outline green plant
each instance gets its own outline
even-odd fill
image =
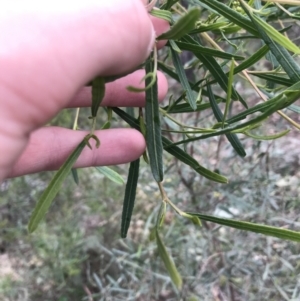
[[[264,4],[259,1],[229,1],[225,3],[214,0],[190,1],[192,8],[188,11],[175,0],[169,0],[160,5],[160,10],[151,10],[153,15],[166,19],[172,25],[170,31],[162,35],[157,39],[168,39],[167,49],[161,59],[158,58],[156,48],[145,63],[145,89],[138,89],[134,87],[127,87],[133,92],[146,91],[146,105],[144,114],[140,109],[138,118],[118,108],[107,108],[107,121],[102,128],[109,128],[112,118],[112,111],[132,127],[138,129],[146,136],[147,152],[143,157],[149,164],[154,178],[161,194],[162,203],[157,217],[157,221],[150,236],[157,241],[158,251],[176,287],[180,290],[182,285],[182,279],[167,251],[159,233],[164,222],[167,206],[171,207],[176,213],[199,226],[203,220],[231,227],[300,242],[300,233],[292,230],[211,216],[202,213],[186,212],[176,206],[168,197],[163,185],[164,174],[163,161],[163,150],[191,168],[200,175],[216,182],[226,184],[227,178],[200,165],[198,156],[192,157],[190,143],[224,134],[237,154],[244,157],[246,152],[237,134],[242,134],[258,140],[264,140],[280,138],[288,133],[290,129],[274,134],[257,135],[257,132],[272,114],[278,114],[294,127],[300,130],[300,125],[289,117],[285,110],[299,112],[299,108],[293,104],[300,96],[300,67],[297,61],[297,56],[300,52],[299,47],[286,36],[290,27],[284,27],[279,30],[275,29],[284,20],[291,22],[293,27],[298,29],[292,21],[300,18],[297,12],[299,5],[296,1],[271,1]],[[100,142],[94,134],[97,112],[105,92],[105,82],[113,80],[113,78],[96,78],[91,82],[93,103],[91,109],[92,131],[78,146],[55,176],[37,204],[29,223],[29,232],[34,231],[45,214],[83,148],[90,145],[88,140],[95,139],[97,148]],[[139,160],[131,163],[126,188],[121,225],[121,236],[126,237],[132,214],[138,180]],[[182,90],[176,98],[171,94],[168,105],[159,108],[157,97],[156,74],[158,68],[182,85]],[[236,88],[237,76],[241,77],[258,95],[264,102],[253,105],[248,103]],[[197,82],[189,82],[179,56],[182,51],[190,51],[194,57],[187,63],[200,77]],[[271,71],[248,71],[266,60],[271,64]],[[213,125],[209,119],[198,120],[198,113],[212,111],[216,121]],[[255,45],[262,46],[251,55],[246,47],[251,47],[250,41],[256,41]],[[181,116],[187,113],[194,113],[187,124],[181,121]],[[239,113],[233,113],[232,107],[242,107]],[[259,82],[255,83],[251,76],[257,77]],[[77,180],[77,172],[73,169],[73,176]]]

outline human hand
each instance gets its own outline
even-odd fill
[[[98,0],[46,1],[8,1],[0,0],[1,5],[0,20],[0,67],[0,179],[46,170],[58,169],[87,133],[83,131],[76,131],[55,127],[41,127],[65,107],[82,107],[91,105],[90,87],[81,88],[97,75],[102,76],[121,74],[130,71],[146,59],[154,45],[155,33],[159,34],[167,30],[167,22],[148,16],[143,3],[139,0],[118,0],[102,1]],[[101,148],[85,149],[74,166],[81,167],[96,165],[110,165],[128,162],[136,159],[142,154],[145,148],[144,138],[139,132],[132,129],[113,129],[95,132],[101,142]],[[126,90],[126,86],[131,85],[138,86],[144,71],[138,71],[106,85],[106,95],[102,105],[109,106],[142,106],[144,102],[144,93],[132,93]],[[159,100],[163,99],[167,91],[167,82],[162,74],[158,72]]]

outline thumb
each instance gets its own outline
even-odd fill
[[[104,75],[119,74],[131,70],[145,59],[151,51],[155,36],[153,27],[144,5],[141,0],[112,0],[108,1],[90,0],[77,0],[67,1],[57,0],[47,1],[31,0],[27,1],[18,0],[4,2],[0,14],[0,40],[1,48],[0,63],[1,67],[0,80],[0,94],[2,98],[9,100],[2,112],[6,118],[12,118],[26,125],[29,131],[45,123],[57,113],[74,95],[78,89],[96,75]],[[22,112],[16,112],[16,108],[20,106],[23,101],[27,103]]]

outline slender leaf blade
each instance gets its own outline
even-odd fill
[[[285,86],[290,86],[294,83],[291,80],[285,77],[280,76],[272,74],[268,74],[260,73],[251,72],[251,75],[264,79],[273,83]]]
[[[176,43],[177,45],[180,49],[193,52],[194,54],[199,52],[200,53],[204,55],[212,56],[221,58],[226,59],[230,59],[234,58],[236,60],[242,60],[245,58],[244,57],[221,51],[212,48],[204,47],[202,46],[189,43],[181,42],[177,41]]]
[[[197,107],[196,102],[196,98],[193,94],[193,91],[192,91],[187,78],[178,54],[175,50],[172,49],[172,47],[171,47],[171,51],[173,63],[175,67],[181,84],[186,93],[187,98],[188,102],[193,110],[196,110]]]
[[[168,253],[164,244],[161,239],[159,234],[157,230],[156,231],[156,238],[158,250],[158,252],[172,280],[172,281],[177,288],[177,289],[181,290],[182,286],[182,279],[173,261]]]
[[[96,117],[99,107],[104,97],[105,93],[105,81],[104,77],[96,77],[92,82],[92,104],[91,109],[92,117]]]
[[[79,185],[79,181],[78,172],[76,168],[72,168],[71,170],[73,179],[76,184]]]
[[[223,183],[228,183],[227,178],[209,170],[201,166],[192,156],[188,155],[185,151],[180,148],[175,146],[171,146],[173,142],[169,140],[165,137],[162,137],[162,141],[164,149],[179,160],[192,168],[198,173],[207,178],[216,182]],[[113,111],[118,115],[132,127],[140,131],[139,122],[122,110],[118,108],[113,108]]]
[[[286,49],[296,54],[300,54],[300,49],[289,39],[287,37],[280,33],[274,28],[270,25],[254,14],[249,11],[251,15],[251,19],[255,22],[256,26],[261,28],[267,35],[277,43],[282,46]]]
[[[282,239],[300,242],[300,232],[280,228],[276,227],[259,224],[254,223],[223,218],[216,217],[214,216],[201,214],[199,213],[187,212],[188,214],[197,216],[202,220],[208,221],[222,225],[242,230],[263,234],[264,235],[276,237]]]
[[[209,99],[214,115],[216,118],[218,122],[223,122],[224,118],[224,117],[216,101],[214,96],[210,84],[209,86],[208,84],[207,89],[209,95]],[[246,155],[246,153],[241,143],[236,134],[232,133],[228,133],[230,134],[226,134],[226,136],[228,140],[231,144],[232,146],[235,150],[241,157],[245,157]]]
[[[50,183],[43,193],[38,202],[32,214],[28,225],[28,229],[31,234],[37,227],[40,221],[43,219],[51,204],[61,187],[63,182],[70,172],[74,164],[83,150],[86,145],[85,138],[75,149],[61,167],[56,173],[52,179]]]
[[[123,204],[122,216],[121,229],[121,236],[122,238],[126,238],[130,223],[135,201],[137,184],[138,183],[139,171],[139,167],[140,159],[138,159],[130,163],[130,165],[127,182],[126,185],[125,194]]]
[[[163,150],[161,138],[161,132],[159,108],[158,101],[157,77],[154,84],[146,91],[145,119],[146,123],[146,141],[152,173],[154,178],[157,182],[161,182],[163,179],[163,155],[162,157]],[[152,58],[146,64],[146,74],[153,72],[153,67],[154,69]],[[151,81],[151,78],[146,78],[146,86],[148,86]]]
[[[228,89],[226,97],[226,104],[223,118],[222,123],[222,127],[224,127],[225,120],[227,117],[227,115],[231,101],[232,88],[233,80],[234,62],[232,58],[228,79]]]
[[[236,74],[252,66],[257,62],[264,56],[269,52],[269,47],[266,45],[265,45],[258,50],[251,56],[245,60],[240,64],[234,68],[234,74]],[[212,80],[207,83],[208,86],[217,82],[216,80]],[[229,73],[229,72],[225,74],[228,75]]]
[[[96,167],[97,171],[102,174],[106,177],[112,181],[117,184],[122,185],[124,184],[124,181],[121,175],[112,169],[106,166],[98,166],[100,167]]]
[[[152,9],[150,13],[152,15],[158,18],[160,18],[167,21],[167,22],[172,23],[173,23],[173,19],[172,14],[170,11],[166,10],[164,10]]]
[[[257,29],[259,33],[259,34],[263,40],[268,46],[270,50],[273,54],[281,66],[293,82],[294,83],[298,82],[300,79],[300,67],[286,49],[282,46],[277,43],[268,35],[257,21],[253,16],[248,10],[246,6],[241,1],[241,5],[252,21],[254,25]]]
[[[195,24],[196,22],[200,17],[200,9],[196,8],[194,8],[190,10],[175,23],[170,29],[170,30],[157,37],[158,40],[167,39],[177,40],[179,39],[188,33],[195,28]]]
[[[210,72],[216,80],[225,93],[227,93],[228,89],[228,78],[227,76],[214,57],[212,57],[206,56],[198,52],[193,54],[205,65],[205,66]],[[188,36],[187,35],[184,39],[186,42],[197,45],[199,43],[192,38]],[[239,99],[239,96],[235,89],[232,86],[232,98],[235,100]]]
[[[250,33],[251,33],[256,36],[258,36],[258,32],[249,19],[244,16],[236,11],[236,10],[232,9],[227,5],[223,3],[216,0],[198,0],[198,1],[200,5],[204,3],[205,4],[212,9],[232,22],[240,27],[245,29]]]
[[[176,146],[169,146],[173,143],[165,137],[162,137],[163,145],[165,150],[172,155],[182,162],[186,164],[195,170],[196,172],[210,180],[221,183],[228,183],[228,179],[223,176],[217,173],[211,171],[205,168],[198,163],[193,157],[188,154],[182,149]]]

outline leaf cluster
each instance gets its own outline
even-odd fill
[[[139,116],[135,116],[117,108],[112,109],[121,119],[144,134],[148,148],[143,158],[149,163],[154,179],[157,183],[162,197],[162,206],[153,230],[156,238],[159,253],[175,285],[180,289],[182,285],[182,279],[166,249],[159,232],[163,224],[166,205],[170,206],[180,215],[200,226],[200,219],[222,225],[300,242],[299,232],[244,221],[228,220],[200,213],[185,212],[175,206],[168,198],[163,188],[164,170],[163,153],[167,152],[177,160],[187,165],[200,175],[212,181],[225,184],[229,181],[226,177],[201,165],[199,161],[188,150],[189,144],[205,139],[225,135],[237,155],[243,157],[247,155],[238,133],[254,139],[263,140],[277,139],[287,134],[290,129],[271,135],[256,135],[252,131],[267,123],[272,114],[280,114],[292,128],[300,129],[300,125],[286,115],[286,108],[299,113],[299,108],[293,104],[300,96],[300,67],[297,61],[300,49],[289,37],[289,28],[278,29],[283,20],[293,23],[292,29],[296,26],[293,22],[300,17],[294,12],[298,5],[277,1],[264,3],[260,1],[240,1],[196,0],[190,1],[190,6],[188,10],[175,0],[167,0],[161,5],[159,10],[152,10],[152,14],[170,22],[171,29],[157,38],[168,40],[164,55],[158,58],[156,51],[148,58],[144,65],[146,72],[144,89],[129,87],[130,91],[138,92],[145,91],[146,97],[145,111],[139,110]],[[58,172],[42,196],[33,214],[29,224],[30,233],[35,230],[40,220],[44,216],[67,174],[71,171],[72,166],[91,137],[95,138],[93,134],[97,112],[104,95],[106,79],[98,78],[92,81],[92,116],[93,124],[90,136],[82,142]],[[126,237],[134,207],[140,159],[131,163],[126,186],[121,226],[121,236]],[[171,95],[168,104],[160,106],[158,100],[156,69],[161,70],[180,85],[181,89],[179,95]],[[184,114],[203,114],[210,111],[215,119],[215,124],[204,121],[201,127],[198,122],[193,126],[181,122],[180,116]],[[256,104],[249,103],[244,94],[236,88],[240,78],[251,86],[258,99]],[[270,61],[271,71],[252,71],[264,60]],[[186,67],[181,60],[181,54],[188,51],[192,57]],[[260,47],[252,53],[246,49],[250,40]],[[189,79],[186,68],[193,70],[196,79]],[[234,115],[232,108],[238,106],[244,108]],[[111,109],[108,114],[109,128],[111,117]],[[112,175],[115,180],[118,175]]]

